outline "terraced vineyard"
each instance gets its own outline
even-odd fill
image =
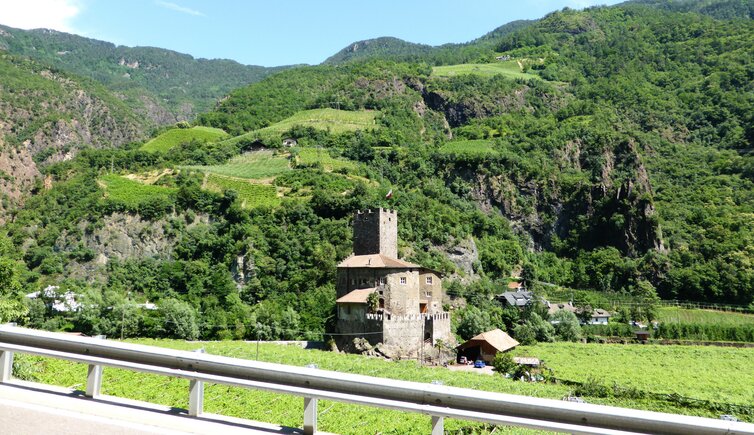
[[[108,174],[99,178],[100,183],[105,187],[105,197],[112,201],[120,202],[130,208],[137,208],[141,205],[149,201],[162,198],[166,199],[171,195],[175,194],[177,189],[164,186],[146,184],[126,178],[122,176],[113,174]]]
[[[207,173],[239,178],[250,179],[265,179],[272,178],[285,172],[290,170],[289,162],[287,158],[272,151],[264,150],[246,153],[232,158],[228,163],[221,165],[199,166],[185,166],[182,168],[197,170]]]
[[[356,169],[356,163],[344,159],[332,158],[327,149],[315,148],[296,148],[297,157],[296,160],[298,165],[307,166],[320,166],[327,171],[335,171],[341,169],[345,169],[352,170]]]
[[[432,72],[432,76],[447,77],[470,74],[474,75],[487,76],[503,75],[515,79],[541,79],[538,75],[523,72],[521,67],[516,60],[479,64],[463,64],[440,66],[433,67]]]
[[[289,130],[295,126],[310,127],[321,130],[328,130],[333,133],[341,133],[349,131],[376,129],[375,118],[379,112],[363,110],[359,111],[348,111],[325,108],[301,111],[290,117],[279,122],[258,130],[254,133],[261,137],[274,137],[279,138],[281,134]]]
[[[209,190],[221,193],[227,189],[231,189],[237,192],[242,206],[246,208],[265,207],[274,207],[280,205],[281,200],[277,195],[276,187],[272,185],[253,183],[247,180],[227,177],[215,174],[209,174],[205,181],[205,187]]]
[[[182,143],[189,142],[193,140],[206,143],[220,141],[228,136],[223,130],[210,127],[197,126],[187,129],[178,128],[170,129],[147,142],[140,147],[141,150],[151,152],[165,152]]]

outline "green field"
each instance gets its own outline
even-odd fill
[[[694,397],[708,397],[746,404],[753,402],[751,383],[754,366],[748,363],[754,355],[754,349],[727,349],[685,346],[593,345],[554,343],[521,348],[515,352],[543,358],[559,377],[576,380],[596,379],[646,387],[659,392],[674,391]],[[458,372],[439,367],[419,367],[415,361],[388,361],[378,358],[302,349],[297,346],[260,344],[258,360],[300,366],[315,364],[321,369],[429,383],[437,380],[445,385],[539,397],[560,398],[569,394],[573,388],[560,384],[527,383],[471,372]],[[302,425],[302,402],[301,398],[216,385],[206,385],[205,411],[297,427]],[[377,428],[383,433],[429,433],[429,417],[324,401],[319,406],[320,429],[324,431],[351,434],[374,433]],[[134,373],[115,369],[104,369],[103,393],[183,408],[187,407],[187,381]],[[19,356],[25,373],[38,381],[67,387],[84,388],[87,366],[35,357]],[[193,342],[140,339],[133,342],[187,350],[203,347],[208,353],[256,360],[256,344],[245,342]],[[654,400],[604,399],[589,397],[587,402],[702,416],[717,417],[719,413],[697,409],[689,409]],[[446,420],[446,431],[488,433],[492,428],[469,422]]]
[[[227,189],[231,189],[237,192],[242,206],[246,208],[263,207],[274,207],[280,205],[281,200],[277,195],[277,191],[275,186],[267,184],[261,184],[253,183],[247,180],[227,177],[215,174],[208,174],[205,183],[205,187],[209,190],[221,193]]]
[[[264,150],[246,153],[233,158],[227,163],[222,165],[200,166],[185,166],[181,168],[203,171],[202,172],[247,179],[265,179],[272,178],[285,172],[290,170],[289,162],[287,158],[281,155],[277,155],[272,151]]]
[[[442,145],[439,151],[443,154],[448,154],[476,156],[496,155],[500,153],[494,149],[494,144],[491,140],[462,140],[449,142]]]
[[[311,127],[321,130],[328,130],[333,133],[340,133],[359,130],[367,130],[376,128],[375,120],[376,116],[379,112],[362,110],[363,111],[348,111],[326,108],[301,111],[288,118],[264,128],[255,131],[254,133],[261,137],[278,137],[295,126]]]
[[[105,187],[105,197],[114,201],[120,202],[131,208],[136,208],[147,201],[160,197],[166,198],[175,193],[177,189],[168,187],[146,184],[126,178],[122,176],[112,174],[108,174],[99,178],[100,183]]]
[[[297,163],[304,166],[308,166],[321,165],[322,168],[327,171],[334,171],[340,169],[347,169],[352,170],[356,169],[356,164],[350,161],[343,159],[332,158],[327,149],[309,148],[296,148],[297,158]]]
[[[510,78],[517,79],[540,79],[540,77],[534,74],[524,73],[516,60],[479,64],[462,64],[442,66],[435,66],[432,70],[432,76],[447,77],[462,75],[475,75],[488,76],[503,75]]]
[[[215,128],[199,126],[186,129],[176,128],[168,130],[147,142],[140,147],[141,150],[151,152],[165,152],[178,145],[184,143],[194,140],[201,142],[215,142],[223,139],[228,136],[223,130]]]
[[[558,378],[581,382],[595,380],[606,385],[616,384],[654,393],[671,394],[711,401],[745,405],[754,404],[754,364],[750,363],[754,355],[754,348],[741,348],[706,346],[595,344],[567,343],[541,343],[534,346],[522,346],[513,351],[517,355],[534,356],[544,360]]]
[[[754,324],[754,314],[749,314],[697,309],[690,309],[675,307],[663,307],[658,310],[658,321],[663,322],[686,323],[712,324],[724,326],[730,326],[749,325]]]

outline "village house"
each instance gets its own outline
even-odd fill
[[[535,296],[532,292],[526,290],[526,287],[520,282],[514,281],[507,284],[508,291],[498,295],[496,298],[503,306],[503,307],[510,306],[522,309],[534,300]]]
[[[383,353],[393,353],[397,355],[416,355],[423,343],[433,347],[439,340],[446,341],[451,340],[449,315],[442,307],[443,291],[440,273],[425,267],[398,259],[397,248],[397,213],[393,210],[378,209],[357,212],[353,221],[353,254],[338,264],[336,285],[337,299],[337,329],[336,342],[339,348],[347,350],[352,349],[354,339],[364,338],[372,345],[380,343]]]
[[[588,322],[581,320],[582,324],[586,323],[594,325],[604,325],[608,324],[611,315],[608,311],[598,308],[592,311],[590,318]],[[572,312],[581,318],[579,315],[581,310],[570,302],[566,303],[552,304],[548,302],[548,314],[551,316],[561,310],[564,310]]]

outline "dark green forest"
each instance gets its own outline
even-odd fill
[[[383,38],[353,57],[345,50],[321,65],[286,69],[233,92],[193,122],[239,136],[270,126],[306,109],[375,110],[374,128],[341,132],[296,125],[275,138],[251,136],[213,143],[186,141],[165,153],[141,151],[139,142],[115,148],[83,149],[73,159],[39,165],[43,175],[54,181],[49,189],[38,183],[24,205],[6,218],[0,242],[0,316],[40,327],[127,336],[143,335],[194,338],[320,339],[333,317],[335,265],[351,252],[350,218],[355,211],[378,207],[395,208],[399,215],[399,251],[404,258],[442,272],[458,332],[464,338],[490,326],[536,335],[541,317],[502,310],[493,299],[513,277],[521,277],[534,291],[546,294],[552,286],[588,291],[582,305],[599,306],[616,297],[651,306],[657,298],[702,301],[754,307],[754,25],[746,2],[677,2],[641,1],[616,6],[554,12],[534,22],[512,23],[469,43],[427,47]],[[195,167],[227,164],[235,156],[257,152],[260,147],[273,150],[292,165],[271,183],[282,195],[279,206],[244,207],[238,190],[207,190],[205,175]],[[159,243],[165,253],[99,260],[114,249],[103,234],[130,216],[138,223],[141,244]],[[162,173],[152,196],[117,197],[101,183],[102,176]],[[437,75],[433,65],[494,64],[501,55],[519,61],[528,78],[481,74]],[[279,142],[294,137],[301,149],[311,148],[350,165],[331,171],[320,163],[303,164]],[[81,295],[82,308],[74,314],[53,313],[45,298],[57,298],[68,290]],[[449,253],[473,243],[477,252],[470,269],[453,262]],[[22,295],[55,285],[57,294],[29,300]],[[650,308],[623,315],[624,319],[653,320]],[[160,310],[142,309],[145,301],[156,302]]]

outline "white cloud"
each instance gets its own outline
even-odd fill
[[[12,27],[24,29],[47,28],[74,33],[72,21],[82,10],[81,2],[77,0],[0,0],[0,23]]]
[[[175,3],[159,0],[154,2],[159,6],[175,11],[195,16],[206,16],[201,12],[196,10],[181,6]]]

